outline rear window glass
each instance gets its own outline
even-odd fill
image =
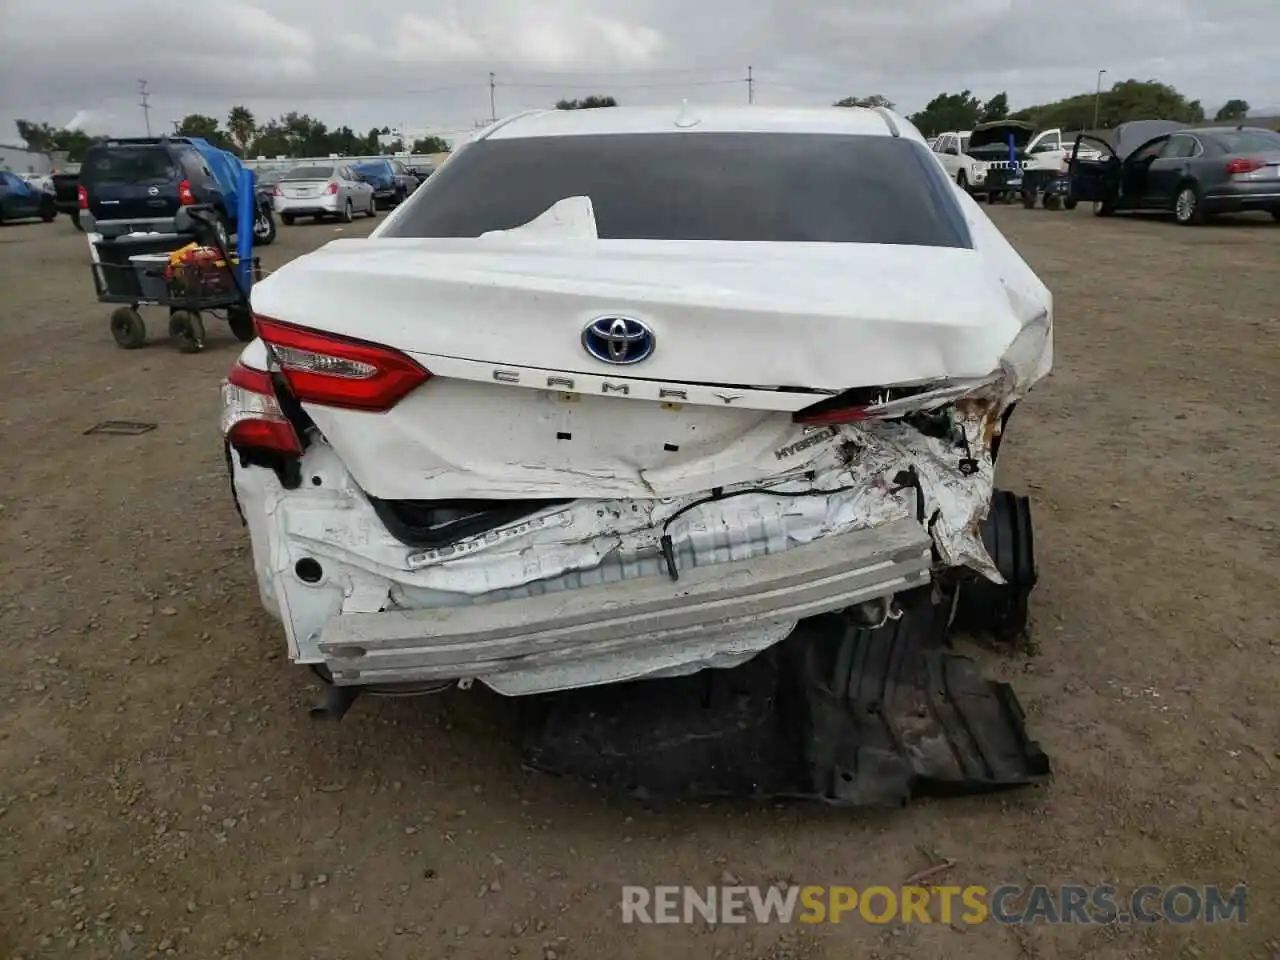
[[[635,239],[908,244],[930,246],[970,246],[967,229],[948,180],[922,143],[886,136],[692,132],[667,134],[593,135],[484,140],[471,143],[418,189],[384,237],[472,237],[525,224],[565,198],[584,195],[591,198],[601,239]]]
[[[115,147],[91,152],[81,169],[81,180],[93,183],[147,183],[168,182],[179,178],[176,163],[165,148],[148,146],[131,147]]]
[[[327,180],[333,175],[333,166],[299,166],[288,171],[281,179],[288,180]]]
[[[1245,130],[1215,133],[1214,137],[1227,153],[1271,152],[1280,151],[1280,133],[1255,130]]]

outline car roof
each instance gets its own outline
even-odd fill
[[[500,121],[483,132],[480,139],[515,139],[552,136],[675,133],[680,131],[734,133],[784,133],[892,136],[896,132],[914,139],[924,139],[909,124],[891,112],[858,107],[796,108],[745,106],[669,106],[665,107],[620,107],[530,111]]]

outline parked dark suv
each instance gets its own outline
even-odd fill
[[[374,187],[376,202],[384,206],[394,206],[402,202],[418,188],[420,181],[401,161],[387,158],[380,158],[353,165],[353,169]]]
[[[81,216],[85,229],[110,237],[135,232],[205,234],[200,214],[193,217],[194,210],[213,217],[216,236],[226,248],[236,223],[236,195],[240,162],[236,157],[196,137],[109,139],[91,146],[81,167],[79,180]],[[274,238],[274,220],[267,224],[255,225],[256,243],[270,243],[264,228],[270,226],[270,237]],[[271,218],[269,206],[264,209],[260,200],[258,219]]]

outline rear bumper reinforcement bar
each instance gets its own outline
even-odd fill
[[[931,540],[919,524],[905,518],[873,528],[834,535],[772,555],[683,571],[679,582],[660,575],[520,599],[468,606],[336,616],[327,621],[318,644],[336,685],[355,685],[478,676],[600,658],[658,647],[678,653],[681,644],[695,645],[708,632],[723,634],[764,621],[794,621],[905,591],[929,582]]]

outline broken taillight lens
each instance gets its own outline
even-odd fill
[[[270,347],[291,393],[301,402],[339,408],[385,413],[432,375],[407,355],[389,347],[284,323],[262,316],[255,316],[258,334]]]
[[[868,405],[851,405],[843,407],[818,410],[803,410],[796,412],[793,416],[793,422],[800,424],[820,426],[825,425],[838,425],[858,422],[868,419]]]
[[[295,428],[281,409],[270,373],[250,368],[238,361],[224,382],[222,392],[221,428],[224,438],[234,447],[273,451],[292,456],[301,456],[302,446]]]

